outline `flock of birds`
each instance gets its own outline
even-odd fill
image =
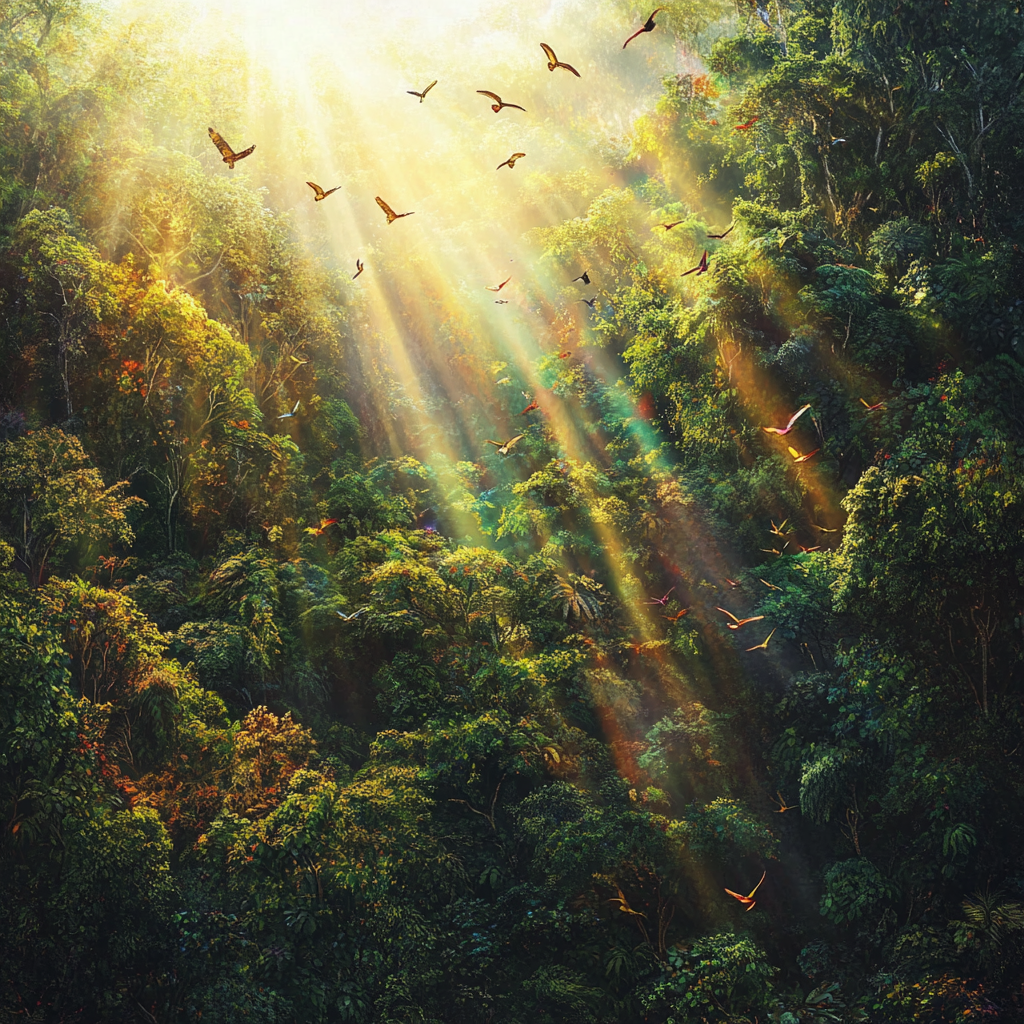
[[[255,151],[255,144],[237,153],[215,129],[209,128],[209,136],[230,169]],[[578,78],[583,77],[575,67],[559,59],[551,46],[541,43],[549,72],[562,69]],[[782,427],[768,426],[762,428],[766,434],[782,437],[789,435],[798,421],[812,407],[807,403],[796,411]],[[715,607],[731,621],[725,623],[728,629],[737,631],[751,623],[763,620],[763,615],[740,617],[722,606]],[[519,104],[505,101],[500,95],[490,90],[476,90],[491,101],[491,110],[496,114],[505,109],[526,110]],[[726,893],[740,902],[749,913],[756,905],[755,894],[766,878],[765,872],[747,896],[725,888]],[[525,435],[519,432],[505,441],[486,440],[500,456],[508,456]],[[412,211],[398,213],[379,195],[374,199],[385,216],[387,225],[416,213]],[[652,32],[656,27],[655,17],[666,8],[660,7],[653,11],[640,28],[625,40],[622,49],[643,34]],[[697,265],[680,274],[701,276],[709,271],[709,253],[705,248]],[[322,202],[342,186],[325,189],[313,181],[306,181],[314,194],[314,202]],[[804,454],[788,444],[787,449],[795,465],[805,463],[819,453],[820,447]],[[306,528],[306,533],[318,537],[339,520],[322,518],[317,526]],[[438,82],[434,80],[421,90],[406,90],[422,104]],[[514,152],[495,169],[514,168],[517,162],[527,156],[525,152]],[[661,597],[648,599],[646,605],[666,608],[675,586]],[[539,403],[524,392],[528,404],[519,415],[526,415],[539,409]],[[746,651],[766,650],[777,629],[772,629],[764,640]],[[737,131],[749,131],[758,120],[756,115],[733,127]],[[690,612],[688,607],[663,617],[671,622],[678,622]],[[350,614],[336,612],[343,621],[351,622],[369,609],[362,608]],[[776,527],[773,520],[771,534],[785,538],[787,521]],[[302,403],[297,400],[291,411],[277,417],[282,420],[295,417]],[[871,404],[860,399],[868,414],[884,408],[884,403]],[[706,235],[710,239],[723,240],[733,231],[733,224],[721,233]],[[497,285],[487,286],[487,290],[498,293],[512,280],[510,276]],[[779,793],[778,814],[793,809]],[[753,0],[762,21],[770,27],[767,11]],[[588,269],[571,282],[591,283]],[[685,221],[655,225],[668,232]],[[362,260],[357,258],[355,280],[365,269]],[[788,541],[781,550],[773,548],[764,551],[780,555],[790,545]],[[596,297],[580,300],[595,309]],[[742,586],[738,581],[726,579],[733,590]],[[801,552],[812,552],[820,548],[801,546]],[[768,589],[779,590],[774,584],[760,580]],[[495,384],[511,383],[511,378],[504,377]],[[839,532],[815,525],[823,533]],[[559,352],[559,358],[567,358],[571,352]],[[499,298],[495,303],[507,305],[507,300]],[[846,139],[834,139],[832,144],[844,143]]]

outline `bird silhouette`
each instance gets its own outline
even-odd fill
[[[486,443],[493,445],[497,448],[497,453],[503,456],[507,456],[512,448],[524,435],[520,434],[513,437],[504,443],[491,440],[487,440]]]
[[[353,280],[362,274],[364,266],[361,260],[357,258],[356,263],[356,272],[352,278]]]
[[[673,615],[664,615],[662,617],[671,622],[677,622],[688,614],[690,609],[685,607]]]
[[[797,420],[807,411],[812,407],[809,403],[795,412],[784,427],[762,427],[763,431],[769,434],[775,434],[781,436],[787,435],[792,429]]]
[[[757,903],[753,898],[759,887],[766,877],[766,870],[762,878],[746,897],[742,895],[725,888],[725,892],[736,899],[745,906],[747,912],[751,911]]]
[[[295,416],[300,406],[301,402],[300,400],[297,400],[291,412],[280,415],[276,418],[281,419],[291,418]]]
[[[329,519],[321,519],[318,527],[307,527],[304,532],[311,535],[320,536],[331,526],[337,523],[339,519],[333,518]]]
[[[589,299],[581,299],[581,301],[588,305],[591,309],[595,309],[596,297]]]
[[[659,598],[648,599],[645,603],[651,605],[666,606],[669,598],[676,588],[674,585],[663,597]]]
[[[419,97],[419,101],[421,104],[429,92],[437,83],[436,79],[420,92],[411,90],[407,90],[407,93]]]
[[[847,144],[847,139],[843,137],[833,137],[831,141],[830,146],[834,146],[840,144]]]
[[[785,530],[785,528],[788,524],[788,519],[778,526],[774,525],[774,520],[771,520],[771,527],[769,532],[774,535],[779,536],[780,538],[784,538],[789,535]]]
[[[778,808],[774,813],[784,813],[791,809],[799,809],[798,805],[787,805],[779,790],[777,793],[777,800],[771,797],[772,802],[778,804]]]
[[[378,205],[385,214],[387,219],[387,224],[389,225],[398,219],[412,215],[415,211],[400,214],[396,214],[393,210],[380,196],[374,197]]]
[[[315,202],[319,202],[340,188],[340,186],[324,191],[318,184],[307,180],[306,184],[313,189],[315,194],[314,199]]]
[[[370,609],[362,608],[348,615],[336,610],[335,613],[342,621],[348,622],[353,620]]]
[[[708,234],[705,236],[709,239],[721,240],[725,238],[734,228],[734,224],[731,224],[723,233],[719,234]]]
[[[744,131],[749,129],[759,120],[759,116],[753,116],[748,121],[743,124],[734,126],[734,130]]]
[[[494,300],[495,304],[509,304],[509,300],[501,299],[496,299],[498,300]]]
[[[790,446],[787,446],[790,454],[795,464],[803,463],[809,460],[820,451],[820,448],[812,451],[806,454],[800,454],[797,450]]]
[[[520,415],[525,415],[540,408],[539,405],[534,399],[521,411]]]
[[[746,650],[750,652],[758,650],[766,650],[769,642],[777,629],[773,629],[763,642]],[[779,589],[778,587],[773,589]]]
[[[232,169],[236,162],[250,155],[255,150],[255,145],[251,146],[246,150],[236,153],[231,148],[221,135],[212,128],[208,128],[209,135],[214,144],[220,152],[225,163]]]
[[[865,408],[868,413],[885,408],[885,404],[884,401],[873,405],[871,405],[863,399],[858,399]]]
[[[507,278],[497,286],[485,286],[487,290],[494,292],[499,292],[511,279],[511,275]]]
[[[802,545],[798,545],[802,553],[811,553],[822,550],[820,545],[811,547],[804,546]]]
[[[671,230],[675,227],[683,223],[684,223],[683,219],[675,222],[669,223],[663,223],[652,227],[652,231],[653,230],[658,227],[662,227],[667,231]]]
[[[768,589],[772,590],[781,591],[781,588],[759,577],[759,581],[763,583]]]
[[[559,61],[551,47],[545,43],[541,43],[540,45],[548,59],[548,70],[552,72],[557,68],[562,68],[571,72],[577,77],[581,77],[579,72],[571,65]]]
[[[514,168],[516,161],[526,155],[524,152],[518,152],[512,154],[507,160],[500,164],[496,169],[500,169],[507,165],[510,169]]]
[[[482,94],[489,97],[495,101],[490,108],[496,113],[505,107],[515,108],[525,112],[526,109],[516,104],[504,102],[501,97],[494,93],[486,90],[477,90],[478,94]]]
[[[729,629],[733,630],[737,630],[746,624],[764,619],[764,615],[740,619],[729,611],[716,605],[716,609],[722,612],[734,621],[726,624]]]
[[[638,30],[625,41],[622,48],[625,49],[632,40],[644,33],[652,32],[656,26],[654,19],[656,15],[665,9],[663,6],[654,10],[648,18],[642,27]]]
[[[812,528],[822,533],[829,534],[838,533],[842,532],[842,528],[827,528],[820,526],[816,524],[812,524]]]
[[[681,276],[688,276],[696,272],[698,276],[708,271],[708,252],[705,250],[698,265],[691,269],[681,274]]]
[[[580,276],[574,279],[571,283],[575,283],[577,281],[582,281],[585,285],[589,285],[591,282],[588,271],[585,270]]]

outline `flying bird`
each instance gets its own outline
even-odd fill
[[[575,68],[568,64],[559,61],[551,47],[545,43],[541,43],[540,45],[548,59],[548,70],[552,72],[559,67],[569,71],[577,77],[581,77],[579,72]]]
[[[623,45],[624,50],[630,42],[641,34],[652,32],[656,26],[654,17],[666,8],[661,7],[654,10],[641,28],[627,39]]]
[[[525,415],[540,408],[539,405],[534,399],[521,411],[520,415]]]
[[[511,279],[511,275],[507,278],[497,286],[485,286],[487,290],[494,292],[499,292]]]
[[[582,281],[586,285],[590,285],[591,281],[589,277],[589,272],[585,270],[580,276],[574,279],[571,283],[575,283],[577,281]]]
[[[771,527],[769,532],[774,535],[778,536],[781,538],[785,538],[789,534],[784,530],[788,524],[788,519],[778,526],[775,525],[773,520],[771,520]]]
[[[294,362],[299,365],[305,365],[309,362],[306,360],[300,359],[294,355],[290,355],[289,358]]]
[[[387,224],[389,225],[398,219],[412,215],[415,211],[400,214],[396,214],[393,210],[380,196],[374,197],[378,205],[385,214],[387,219]]]
[[[494,300],[495,304],[509,304],[509,300],[501,299],[496,299],[498,300]]]
[[[645,603],[649,605],[658,605],[663,607],[666,606],[669,598],[676,588],[674,586],[661,598],[648,599]]]
[[[336,610],[335,614],[343,621],[348,622],[353,620],[370,609],[362,608],[348,615]]]
[[[357,258],[356,263],[356,272],[352,278],[353,280],[359,276],[364,271],[364,266],[361,260]]]
[[[664,615],[662,617],[671,622],[677,622],[688,614],[690,608],[685,608],[673,615]]]
[[[486,443],[493,445],[497,448],[497,453],[503,456],[507,456],[512,448],[524,435],[520,434],[515,436],[503,443],[487,439]]]
[[[798,545],[802,553],[811,553],[822,550],[820,545],[811,547],[807,547],[802,545]]]
[[[504,376],[493,383],[496,385],[502,385],[506,384],[511,383],[511,376]]]
[[[559,353],[559,359],[565,359],[571,356],[572,353],[570,349]]]
[[[525,112],[526,109],[516,104],[504,102],[501,97],[494,93],[486,90],[477,90],[478,94],[482,94],[489,97],[495,101],[490,108],[496,113],[505,107],[509,107],[521,110]]]
[[[684,223],[683,219],[675,222],[669,223],[662,223],[654,226],[652,229],[653,230],[658,227],[664,228],[667,232],[668,231],[681,224]]]
[[[812,528],[822,533],[828,534],[839,533],[842,531],[842,528],[827,528],[820,526],[816,524],[812,524]]]
[[[208,132],[211,139],[221,154],[224,161],[232,170],[236,162],[250,155],[255,150],[255,145],[251,146],[243,151],[235,153],[221,135],[212,128],[208,128]]]
[[[734,126],[734,130],[744,131],[749,129],[759,120],[759,116],[753,116],[748,121],[743,124]]]
[[[510,169],[514,168],[516,161],[526,155],[524,152],[518,152],[512,154],[507,160],[500,164],[496,169],[500,169],[507,165]]]
[[[886,408],[884,401],[873,405],[871,405],[863,399],[858,399],[865,408],[868,413]]]
[[[769,13],[766,8],[761,7],[760,5],[756,5],[757,14],[767,29],[771,28]]]
[[[746,897],[742,895],[725,888],[725,892],[736,899],[745,906],[747,912],[751,911],[757,903],[753,898],[759,887],[766,877],[766,870],[762,878]]]
[[[756,645],[746,650],[750,652],[758,650],[766,650],[769,642],[776,630],[774,628],[761,644]],[[773,589],[779,589],[778,587]]]
[[[795,412],[788,422],[785,427],[778,428],[776,427],[762,427],[765,433],[782,436],[787,435],[792,429],[797,420],[807,411],[812,407],[809,403]]]
[[[734,621],[731,623],[726,623],[727,627],[732,630],[737,630],[746,624],[756,621],[762,620],[764,616],[749,617],[742,619],[737,618],[734,614],[723,608],[716,606],[716,610],[719,610],[728,616]]]
[[[337,523],[339,519],[333,518],[329,519],[321,519],[318,527],[307,527],[304,532],[316,536],[320,536],[331,526]]]
[[[719,234],[708,234],[705,236],[709,239],[713,239],[720,240],[725,238],[734,228],[734,224],[731,224],[723,233]]]
[[[705,250],[698,265],[680,275],[685,277],[696,272],[699,276],[708,271],[708,252]]]
[[[280,415],[276,418],[281,419],[291,418],[295,416],[301,404],[300,400],[297,400],[291,412]]]
[[[801,455],[797,450],[790,446],[787,446],[790,454],[793,459],[795,464],[803,463],[809,460],[820,451],[820,448],[814,450],[809,453]]]
[[[725,582],[733,589],[741,588],[743,584],[739,581],[736,581],[729,578],[725,578]]]
[[[581,299],[581,301],[588,305],[591,309],[595,309],[596,297],[589,299]]]
[[[314,199],[315,202],[319,202],[340,188],[340,186],[324,191],[318,184],[307,180],[306,184],[313,189],[315,194]]]
[[[833,137],[830,144],[832,146],[839,144],[845,144],[847,141],[847,139],[843,137]]]
[[[781,591],[781,588],[773,584],[766,581],[762,578],[759,578],[759,581],[763,583],[768,589],[772,590]]]
[[[437,84],[437,80],[433,80],[422,92],[418,92],[411,90],[407,90],[407,93],[419,97],[419,102],[422,103],[429,91]]]
[[[784,813],[791,809],[799,809],[798,805],[787,805],[779,790],[777,794],[778,799],[770,798],[772,802],[778,804],[778,809],[774,813]]]

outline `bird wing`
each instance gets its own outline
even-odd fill
[[[550,63],[556,65],[559,63],[555,54],[551,47],[545,43],[541,43],[540,45],[547,57]]]
[[[421,95],[421,99],[425,97],[433,87],[437,84],[437,80],[434,80],[424,89]]]
[[[485,443],[491,444],[498,448],[500,448],[504,446],[502,442],[491,440],[486,440]]]
[[[306,181],[306,184],[313,189],[318,199],[323,197],[325,195],[324,191],[320,186],[315,183],[310,181]]]
[[[681,276],[688,276],[696,272],[701,269],[701,264],[698,264],[697,266],[681,274]]]
[[[500,97],[496,94],[492,92],[485,90],[477,90],[478,93],[489,97],[499,104],[503,102]]]
[[[792,428],[795,423],[805,412],[812,407],[809,403],[798,410],[790,419],[787,425],[787,430]]]
[[[523,434],[519,434],[507,441],[504,447],[507,449],[511,449],[524,435]]]
[[[735,622],[739,621],[737,617],[732,613],[725,609],[718,606],[716,606],[716,610],[718,610],[722,612],[731,618]]]
[[[766,874],[766,868],[761,879],[749,894],[748,899],[752,899],[760,885],[765,880]]]
[[[217,148],[225,159],[234,159],[236,155],[221,135],[212,128],[208,128],[208,132],[211,139]]]
[[[389,222],[397,216],[387,203],[379,196],[374,198],[378,205],[388,218]]]
[[[622,48],[625,49],[630,41],[631,41],[644,32],[647,31],[646,27],[643,27],[638,30],[625,41]]]
[[[505,166],[511,166],[511,158],[510,158],[496,166],[496,170],[501,168]]]
[[[796,449],[791,446],[787,446],[789,452],[794,460],[799,459],[801,456],[797,449]]]
[[[745,905],[751,902],[750,898],[741,894],[739,894],[725,887],[725,892]]]
[[[526,156],[525,152],[518,152],[513,154],[510,160],[517,160]]]
[[[562,62],[558,62],[556,66],[567,70],[574,74],[577,77],[581,77],[580,73],[572,66],[566,63]]]
[[[526,112],[522,106],[516,104],[508,103],[504,103],[501,105],[520,110]]]
[[[297,400],[293,409],[291,415],[294,416],[298,410],[301,402],[301,400]]]
[[[234,154],[234,159],[236,162],[252,154],[256,148],[255,144],[238,153]]]
[[[751,622],[763,620],[764,616],[759,616],[745,618],[737,621],[735,625],[731,624],[727,624],[730,629],[740,629],[742,626]]]
[[[340,185],[330,189],[323,192],[321,198],[325,198],[340,188]]]

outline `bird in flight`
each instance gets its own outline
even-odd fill
[[[536,400],[531,400],[527,407],[521,411],[520,415],[525,415],[540,408]]]
[[[511,169],[514,168],[516,161],[526,155],[524,152],[518,152],[513,154],[505,161],[498,165],[497,169],[507,166]]]
[[[654,17],[666,8],[661,7],[654,10],[641,28],[626,40],[622,48],[625,49],[632,40],[644,33],[652,32],[656,26]]]
[[[221,135],[212,128],[208,128],[208,132],[211,139],[221,154],[224,161],[232,170],[236,162],[250,155],[255,150],[255,145],[251,146],[247,149],[239,153],[235,153]]]
[[[820,545],[811,547],[807,547],[802,545],[798,545],[802,553],[811,553],[822,550]]]
[[[589,299],[581,299],[581,301],[588,305],[591,309],[595,309],[596,297]]]
[[[748,649],[747,652],[751,652],[757,650],[766,650],[769,642],[777,629],[773,629],[763,642]],[[779,589],[778,587],[773,589]]]
[[[653,230],[658,227],[664,228],[667,232],[668,231],[681,224],[684,223],[683,219],[675,222],[669,223],[664,223],[656,225],[651,229]]]
[[[708,271],[708,252],[705,250],[697,266],[681,274],[681,276],[687,276],[696,272],[699,276]]]
[[[477,90],[478,94],[482,94],[489,97],[495,101],[490,108],[496,113],[505,107],[515,108],[525,112],[526,109],[516,104],[504,102],[501,97],[494,93],[486,90]]]
[[[319,202],[340,188],[340,186],[324,191],[320,186],[313,182],[307,180],[306,184],[313,189],[315,194],[314,199],[315,202]]]
[[[548,69],[552,72],[559,67],[569,71],[577,77],[581,77],[579,72],[575,68],[568,64],[559,61],[551,47],[545,43],[541,43],[540,45],[548,59]]]
[[[748,121],[743,124],[734,126],[734,130],[744,131],[749,129],[759,120],[759,116],[753,116]]]
[[[353,280],[362,274],[364,266],[361,260],[357,258],[356,263],[356,272],[352,278]]]
[[[742,583],[740,581],[736,581],[729,578],[725,578],[725,582],[733,589],[737,589],[742,587]]]
[[[666,615],[662,617],[671,622],[677,622],[688,614],[690,608],[685,608],[673,615]]]
[[[415,211],[400,214],[396,214],[393,210],[380,196],[374,198],[378,205],[385,214],[387,219],[387,224],[389,225],[398,219],[412,215]]]
[[[764,619],[763,615],[741,619],[737,618],[734,614],[723,608],[716,606],[716,610],[721,611],[734,621],[730,623],[726,623],[727,627],[732,630],[737,630],[746,624]]]
[[[768,589],[773,590],[781,591],[781,588],[759,577],[759,581],[763,583]]]
[[[791,809],[799,809],[797,805],[787,805],[779,790],[777,794],[778,799],[770,798],[772,802],[778,804],[778,808],[774,813],[784,813]]]
[[[766,877],[766,870],[762,878],[746,897],[726,888],[724,891],[731,896],[735,898],[746,907],[747,912],[751,911],[757,903],[753,898],[759,887]]]
[[[589,277],[589,272],[585,270],[580,276],[574,279],[571,283],[575,283],[577,281],[582,281],[585,285],[589,285],[591,281]]]
[[[785,538],[788,534],[785,529],[788,524],[788,519],[778,526],[775,525],[773,520],[771,520],[771,527],[769,532],[774,535],[778,536],[781,538]]]
[[[884,401],[873,405],[871,405],[863,399],[858,399],[865,408],[868,413],[886,408]]]
[[[297,400],[291,412],[280,415],[276,418],[281,419],[291,418],[295,416],[301,404],[300,400]]]
[[[485,286],[487,290],[494,292],[499,292],[511,279],[511,275],[507,278],[497,286]]]
[[[339,521],[335,518],[329,519],[321,519],[318,527],[307,527],[304,532],[311,535],[320,536],[331,526]]]
[[[832,529],[823,527],[816,524],[812,524],[812,528],[822,533],[829,534],[837,533],[841,532],[842,528],[832,528]]]
[[[343,621],[348,622],[353,620],[368,610],[367,608],[362,608],[348,615],[336,610],[336,615]]]
[[[512,448],[524,435],[520,434],[513,437],[504,443],[491,440],[487,440],[486,443],[493,445],[497,448],[497,454],[504,456],[508,455]]]
[[[504,376],[493,383],[496,385],[502,385],[506,384],[511,383],[511,376]]]
[[[509,300],[501,299],[497,299],[499,300],[494,300],[495,304],[509,304]]]
[[[299,358],[292,354],[289,357],[292,361],[299,365],[306,365],[308,362],[308,360],[299,359]]]
[[[437,83],[436,79],[420,92],[411,90],[407,90],[407,93],[419,97],[419,101],[421,104],[429,92]]]
[[[669,598],[676,588],[673,586],[663,597],[659,598],[648,599],[645,603],[649,605],[658,605],[663,607],[666,606]]]
[[[809,460],[820,451],[820,448],[814,450],[809,453],[801,455],[797,450],[790,446],[787,446],[790,454],[793,459],[795,464],[803,463]]]
[[[707,234],[707,239],[713,239],[720,240],[725,238],[734,228],[734,224],[731,224],[723,233],[719,234]]]
[[[797,420],[807,411],[812,407],[809,403],[795,412],[788,422],[785,427],[778,428],[776,427],[762,427],[765,433],[782,436],[787,435],[792,429]]]
[[[833,137],[831,141],[830,145],[833,146],[840,144],[845,144],[847,141],[847,139],[843,137]]]

